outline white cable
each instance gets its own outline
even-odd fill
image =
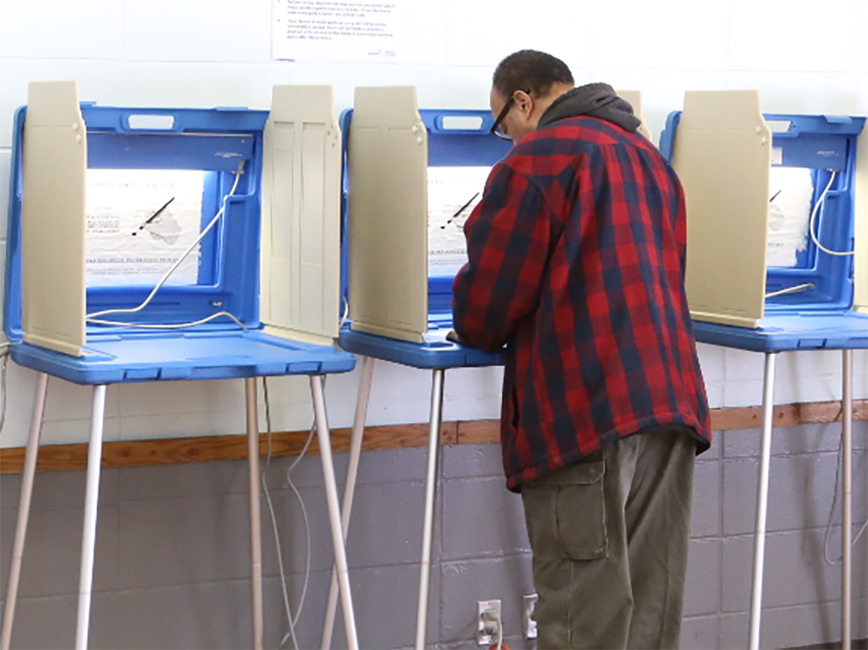
[[[843,436],[842,432],[836,456],[836,475],[832,502],[830,506],[829,515],[824,535],[823,554],[823,558],[827,565],[834,566],[838,564],[843,560],[843,556],[835,561],[829,560],[828,551],[832,523],[837,502],[838,489],[840,469],[842,458]]]
[[[853,539],[851,546],[855,544],[866,530],[868,530],[868,520],[866,520],[866,521],[861,528],[857,534]]]
[[[804,283],[804,284],[792,286],[778,291],[767,293],[765,294],[765,298],[775,297],[780,295],[784,295],[788,294],[801,292],[815,287],[814,283]]]
[[[342,328],[348,317],[349,313],[349,302],[345,297],[341,297],[344,304],[344,308],[339,324],[339,328]]]
[[[286,480],[298,500],[301,510],[303,518],[306,537],[306,564],[303,585],[296,616],[292,624],[293,628],[298,622],[304,605],[309,584],[311,569],[312,543],[309,519],[305,504],[300,493],[291,478],[291,474],[295,468],[303,459],[309,448],[316,432],[316,422],[314,418],[307,440],[301,451],[293,463],[291,464],[286,473]],[[325,389],[328,377],[326,374],[323,378],[323,389]],[[286,634],[281,642],[281,646],[285,643],[287,636]]]
[[[125,326],[144,329],[178,329],[191,327],[203,324],[222,316],[226,316],[235,322],[241,329],[246,331],[247,329],[236,316],[226,311],[221,311],[199,320],[191,322],[178,324],[159,324],[135,323],[88,318],[88,322],[99,325],[118,326]]]
[[[282,547],[275,512],[267,482],[267,472],[269,468],[272,456],[272,431],[269,395],[268,391],[267,378],[263,376],[263,391],[265,406],[265,414],[267,434],[267,450],[266,461],[261,474],[261,481],[272,524],[275,539],[276,551],[285,611],[290,630],[288,636],[291,636],[295,650],[300,650],[296,636],[286,582],[286,577],[282,555]],[[282,647],[286,640],[286,635],[280,645]]]
[[[843,431],[839,442],[836,469],[836,476],[834,488],[833,499],[830,509],[829,516],[825,530],[823,550],[824,556],[824,561],[831,566],[835,566],[841,563],[843,559],[843,555],[836,560],[830,560],[828,554],[828,550],[831,532],[831,528],[838,496],[838,488],[840,477],[840,468],[842,463],[843,439]],[[860,537],[868,528],[868,521],[867,519],[857,534],[852,540],[851,547],[855,546]]]
[[[308,588],[311,569],[312,543],[309,519],[304,501],[299,491],[291,479],[291,473],[297,461],[287,470],[286,479],[288,484],[298,501],[302,514],[306,539],[306,562],[304,579],[295,618],[290,623],[290,632],[294,634],[294,628],[298,623],[304,604]],[[304,454],[309,446],[315,432],[315,428],[313,428],[305,445],[298,459],[302,458]],[[281,647],[283,646],[289,635],[289,633],[281,639]]]
[[[831,175],[829,181],[821,195],[818,199],[812,211],[809,222],[809,232],[812,240],[818,249],[830,255],[839,256],[847,256],[854,255],[855,251],[834,251],[827,248],[821,244],[815,230],[815,221],[820,206],[823,202],[837,174],[837,170],[831,170]]]
[[[270,402],[266,378],[263,378],[263,390],[265,405],[266,426],[268,435],[268,440],[266,462],[262,474],[262,482],[274,532],[279,570],[285,611],[290,631],[281,640],[280,645],[281,649],[287,641],[292,638],[294,650],[299,650],[295,629],[301,616],[309,584],[311,570],[312,542],[310,530],[310,524],[305,503],[299,491],[291,479],[291,474],[308,450],[316,430],[315,421],[310,429],[310,433],[299,455],[286,472],[286,479],[289,486],[298,501],[303,517],[307,548],[305,574],[300,598],[295,616],[292,615],[286,583],[286,576],[282,556],[282,549],[276,517],[266,479],[266,473],[269,467],[272,454],[272,430],[270,408]]]
[[[311,569],[312,543],[309,520],[305,504],[300,493],[291,478],[291,474],[306,454],[313,440],[316,430],[316,423],[314,419],[308,437],[300,453],[293,463],[291,464],[286,473],[286,479],[288,484],[298,500],[301,510],[303,518],[306,537],[306,545],[307,549],[305,574],[299,604],[293,626],[297,624],[303,608],[309,584]],[[325,388],[327,381],[327,376],[323,377],[323,388]],[[281,645],[285,642],[287,636],[284,636]]]
[[[145,300],[139,306],[132,308],[110,309],[87,314],[85,318],[94,323],[93,318],[109,314],[136,313],[145,308],[151,301],[155,295],[173,273],[215,225],[224,212],[227,199],[232,196],[237,188],[240,178],[243,173],[243,161],[237,172],[233,172],[236,176],[235,180],[229,194],[225,197],[219,210],[215,216],[186,250],[173,264],[160,280]]]

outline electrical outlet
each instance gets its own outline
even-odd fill
[[[501,600],[495,600],[477,601],[477,632],[476,636],[478,645],[483,646],[488,646],[496,642],[498,626],[502,625],[501,612]]]
[[[537,639],[537,624],[533,617],[534,609],[538,599],[538,594],[525,594],[523,597],[523,617],[522,626],[525,639]]]

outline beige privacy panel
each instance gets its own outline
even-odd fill
[[[630,103],[633,109],[634,113],[641,121],[638,131],[649,140],[651,140],[651,133],[645,122],[642,110],[642,102],[641,91],[637,90],[618,90],[616,92],[618,96]]]
[[[684,109],[675,135],[673,165],[681,180],[685,192],[687,213],[687,254],[686,289],[692,317],[698,320],[755,328],[764,311],[771,132],[761,113],[758,91],[688,91],[685,95]]]
[[[427,132],[418,111],[415,87],[361,87],[356,89],[348,150],[349,301],[353,329],[420,343],[427,328],[428,247],[427,242]]]
[[[333,91],[331,86],[298,86],[280,85],[273,88],[272,106],[264,134],[261,264],[261,319],[271,333],[319,343],[329,342],[338,336],[340,289],[340,217],[341,135],[333,110]]]
[[[855,269],[855,286],[854,307],[860,311],[868,312],[868,136],[864,130],[859,138],[857,146],[856,180],[855,195],[855,257],[854,261]]]
[[[30,83],[23,145],[22,232],[22,324],[25,342],[80,357],[85,339],[86,288],[85,283],[85,178],[87,162],[86,127],[80,111],[76,81]]]

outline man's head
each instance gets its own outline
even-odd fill
[[[542,52],[531,50],[521,50],[508,56],[499,63],[494,73],[490,98],[490,107],[497,123],[497,134],[517,142],[529,133],[535,130],[542,115],[555,99],[574,87],[574,79],[567,65],[558,58]]]

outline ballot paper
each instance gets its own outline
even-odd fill
[[[467,261],[467,250],[463,227],[472,211],[481,200],[485,184],[491,168],[482,166],[464,167],[447,167],[433,166],[428,168],[428,276],[454,276]]]
[[[808,242],[808,227],[814,190],[811,169],[790,167],[772,167],[770,171],[770,199],[768,210],[767,266],[784,267],[793,267],[797,265],[798,253],[806,250]]]
[[[196,239],[202,226],[204,170],[156,170],[88,169],[86,180],[86,278],[88,286],[156,285],[171,266]],[[200,259],[197,246],[167,280],[166,284],[183,285],[197,284]]]

